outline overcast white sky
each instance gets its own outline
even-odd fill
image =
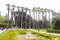
[[[3,16],[5,16],[6,12],[7,14],[7,9],[6,4],[9,4],[18,6],[22,6],[27,7],[32,9],[33,7],[37,7],[50,9],[57,11],[59,11],[60,7],[60,0],[0,0],[0,11],[1,11]]]

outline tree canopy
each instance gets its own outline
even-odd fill
[[[6,27],[7,27],[7,21],[8,21],[6,17],[5,17],[0,14],[0,27],[3,27],[1,26]]]
[[[60,27],[60,17],[55,17],[54,19],[53,17],[52,24],[54,29],[58,29],[59,31]]]

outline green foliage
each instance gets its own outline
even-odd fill
[[[4,20],[4,17],[0,15],[0,22],[1,24]]]
[[[35,40],[51,40],[53,39],[46,38],[42,36],[38,36]]]
[[[0,15],[0,27],[7,27],[8,23],[7,25],[7,21],[8,19],[7,18]]]
[[[16,35],[23,34],[25,34],[30,31],[31,33],[37,36],[37,38],[32,40],[59,40],[60,38],[60,37],[55,36],[50,34],[42,33],[32,31],[28,30],[22,30],[20,29],[16,30],[10,29],[2,33],[2,35],[0,35],[0,40],[18,40],[16,37]]]
[[[47,32],[47,29],[40,29],[40,32]]]
[[[26,34],[28,32],[25,30],[21,30],[19,29],[17,30],[18,34]]]
[[[7,27],[8,24],[6,23],[1,23],[0,26],[3,27]]]
[[[60,35],[60,30],[48,29],[47,32],[55,33],[59,33]]]
[[[54,18],[53,18],[52,22],[53,28],[59,30],[60,28],[60,17],[56,17]]]

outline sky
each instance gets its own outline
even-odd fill
[[[50,9],[55,10],[57,12],[59,12],[60,8],[60,0],[0,0],[0,11],[3,13],[1,13],[4,17],[6,15],[7,11],[6,3],[7,4],[19,6],[21,7],[21,6],[30,8],[31,10],[33,7],[37,7]]]

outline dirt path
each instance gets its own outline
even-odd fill
[[[17,35],[18,40],[30,40],[28,39],[32,40],[36,38],[37,37],[29,32],[26,33],[28,34],[22,35]]]

